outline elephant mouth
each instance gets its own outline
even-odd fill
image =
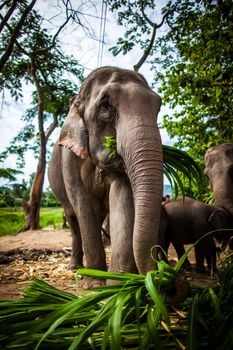
[[[124,162],[121,156],[117,154],[114,158],[110,158],[104,162],[99,161],[98,167],[103,170],[109,171],[113,169],[118,171],[120,172],[124,172],[125,167]]]

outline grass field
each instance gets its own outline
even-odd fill
[[[23,227],[24,223],[24,214],[22,208],[0,208],[0,236],[3,236],[13,234],[19,231]],[[40,224],[41,228],[49,226],[52,226],[57,229],[61,229],[62,223],[63,208],[41,208],[40,215]]]

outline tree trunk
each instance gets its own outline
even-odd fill
[[[25,214],[25,226],[20,231],[35,230],[40,229],[39,222],[40,205],[42,193],[45,173],[46,165],[46,158],[45,156],[46,152],[46,148],[45,141],[41,147],[40,157],[35,176],[32,185],[30,192],[30,197],[29,202],[22,202],[22,206],[24,210]]]

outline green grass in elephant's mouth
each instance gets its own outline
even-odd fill
[[[108,135],[110,136],[105,136],[104,144],[105,150],[106,148],[109,152],[109,156],[112,160],[113,159],[116,157],[117,153],[117,147],[116,136]]]

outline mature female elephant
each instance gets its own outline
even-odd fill
[[[160,242],[166,252],[170,243],[171,242],[176,250],[179,258],[185,253],[184,244],[189,244],[194,243],[208,232],[219,229],[233,229],[233,218],[227,210],[221,207],[212,206],[188,197],[183,198],[179,198],[172,202],[165,204],[162,210],[161,220],[163,227],[161,223]],[[204,238],[195,246],[196,264],[196,268],[197,272],[205,272],[204,259],[206,258],[208,268],[216,269],[216,249],[213,236],[220,242],[224,240],[229,234],[227,231],[218,231]]]
[[[160,97],[149,88],[147,83],[141,75],[132,71],[111,67],[105,67],[96,70],[89,75],[82,85],[79,94],[72,102],[69,112],[62,129],[58,143],[55,145],[49,169],[49,179],[53,191],[62,203],[71,229],[73,241],[71,265],[77,266],[82,264],[82,247],[86,259],[86,263],[88,267],[106,270],[105,254],[101,238],[101,224],[109,210],[112,251],[110,270],[122,272],[138,272],[143,274],[155,267],[150,255],[150,249],[157,242],[162,194],[162,152],[160,136],[156,121],[161,102]],[[115,136],[117,143],[117,154],[113,159],[104,145],[106,136]]]

